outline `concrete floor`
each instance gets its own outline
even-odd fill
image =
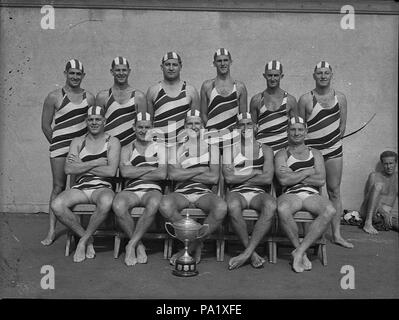
[[[95,242],[97,254],[95,260],[86,260],[81,263],[73,263],[72,256],[64,257],[65,233],[64,225],[57,224],[57,231],[60,235],[56,242],[48,247],[43,247],[40,243],[47,230],[47,214],[32,214],[0,213],[1,227],[0,245],[1,253],[1,274],[0,297],[4,298],[81,299],[79,298],[102,299],[353,299],[362,299],[399,298],[399,258],[398,233],[391,231],[372,236],[353,226],[342,226],[342,234],[355,244],[355,248],[351,250],[327,243],[328,265],[323,267],[317,257],[313,256],[313,270],[299,274],[292,272],[289,263],[289,249],[282,248],[279,252],[277,265],[266,263],[264,269],[255,269],[248,265],[233,271],[226,270],[230,256],[237,254],[241,247],[237,244],[230,244],[227,249],[224,262],[217,262],[212,243],[207,244],[202,262],[198,265],[199,275],[191,278],[179,278],[171,274],[172,269],[167,260],[162,260],[162,242],[158,240],[145,241],[148,248],[148,264],[126,267],[123,262],[124,253],[117,259],[113,258],[113,241],[109,238],[96,238]],[[50,264],[55,270],[55,288],[46,290],[41,288],[41,267]],[[354,269],[355,289],[341,289],[341,279],[346,275],[340,272],[344,265],[351,265]],[[258,252],[267,256],[260,247]]]

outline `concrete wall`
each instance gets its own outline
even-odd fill
[[[348,115],[347,132],[356,129],[376,111],[376,116],[372,123],[360,133],[344,140],[344,173],[342,188],[344,208],[356,209],[360,205],[364,184],[370,171],[375,169],[380,152],[386,149],[397,151],[397,121],[398,15],[356,15],[355,30],[342,30],[340,26],[341,14],[289,13],[157,11],[147,10],[55,9],[55,30],[42,30],[40,26],[41,15],[40,8],[17,8],[1,7],[0,49],[0,211],[23,212],[47,211],[48,200],[51,189],[51,177],[47,143],[40,126],[42,105],[47,93],[64,85],[63,69],[67,60],[76,56],[84,63],[87,74],[82,86],[94,94],[113,85],[109,71],[111,60],[119,54],[128,58],[133,70],[130,81],[133,86],[145,92],[149,86],[161,78],[160,59],[166,51],[175,50],[181,54],[183,61],[182,77],[199,89],[204,80],[214,76],[215,71],[211,64],[214,51],[220,47],[227,47],[233,55],[232,75],[247,84],[249,98],[266,87],[262,73],[266,60],[280,59],[286,72],[281,86],[297,98],[314,87],[312,72],[314,65],[324,58],[334,67],[334,88],[345,93],[348,101]]]

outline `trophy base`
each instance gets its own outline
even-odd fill
[[[182,263],[181,261],[177,260],[176,263],[175,268],[172,273],[173,273],[173,275],[181,277],[189,277],[194,276],[199,274],[199,273],[196,269],[196,265],[195,261],[187,263]]]
[[[189,277],[198,275],[200,273],[197,271],[185,271],[173,270],[173,275],[181,277]]]

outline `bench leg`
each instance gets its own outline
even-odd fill
[[[65,256],[69,256],[70,254],[71,244],[73,240],[73,234],[71,230],[68,230],[66,236],[65,254]]]
[[[117,234],[116,236],[115,234],[114,241],[114,259],[117,259],[119,255],[121,240],[121,238],[119,234]]]
[[[173,243],[173,238],[169,238],[168,241],[168,250],[167,259],[170,259],[172,257]]]
[[[273,241],[272,244],[272,263],[275,264],[277,263],[277,253],[278,249],[277,246],[277,242]]]
[[[269,263],[273,263],[273,243],[272,241],[268,241],[268,253]]]
[[[168,259],[169,242],[169,239],[167,238],[165,238],[164,241],[163,259]]]
[[[327,257],[326,244],[321,244],[320,246],[319,244],[319,249],[321,257],[320,256],[321,260],[323,266],[327,266]]]

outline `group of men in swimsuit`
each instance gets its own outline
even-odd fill
[[[85,74],[82,63],[75,59],[68,61],[65,70],[66,84],[62,89],[51,92],[44,102],[42,117],[43,132],[50,144],[50,158],[53,176],[53,187],[50,200],[50,225],[48,235],[41,243],[48,245],[54,241],[56,218],[75,232],[80,238],[74,257],[75,262],[94,257],[93,234],[112,209],[120,226],[130,239],[126,249],[125,264],[146,263],[147,258],[141,238],[152,223],[158,210],[166,219],[174,222],[182,218],[179,211],[193,205],[207,213],[206,223],[210,226],[206,233],[210,234],[221,224],[227,214],[245,249],[243,253],[229,261],[229,268],[237,268],[249,259],[254,267],[263,266],[264,260],[255,251],[256,246],[270,228],[273,216],[277,210],[283,228],[296,249],[292,253],[294,271],[301,272],[312,267],[305,250],[321,235],[331,220],[334,242],[348,248],[354,247],[340,235],[340,219],[342,212],[340,189],[342,169],[342,139],[346,123],[346,100],[344,95],[331,89],[332,68],[325,60],[317,64],[314,70],[315,89],[301,97],[297,103],[295,98],[280,88],[280,82],[284,75],[282,64],[275,60],[268,62],[265,68],[266,89],[251,99],[249,114],[247,108],[247,90],[243,83],[232,78],[230,71],[232,60],[230,52],[222,47],[214,53],[213,62],[216,69],[216,77],[203,83],[200,95],[193,86],[180,79],[182,60],[176,52],[169,52],[162,57],[161,66],[163,80],[148,89],[146,94],[131,87],[128,81],[131,70],[126,57],[116,57],[112,62],[110,71],[114,79],[112,88],[98,93],[96,97],[80,87]],[[299,241],[297,227],[291,215],[301,209],[307,210],[316,216],[303,241]],[[70,208],[79,203],[95,203],[96,208],[85,230]],[[241,211],[246,208],[253,208],[260,213],[250,238]],[[223,179],[227,187],[225,200],[215,194],[213,188],[219,181],[219,168],[221,154]],[[135,224],[129,213],[130,209],[138,206],[145,207],[144,213]],[[119,168],[119,176],[124,178],[123,190],[115,195],[115,177]],[[202,242],[192,242],[190,249],[199,262]],[[163,196],[165,179],[176,182],[173,191]],[[271,183],[279,191],[277,201],[267,191]],[[320,188],[326,183],[330,201],[320,195]],[[66,190],[66,175],[71,175],[71,189]],[[172,264],[181,252],[171,258]]]

